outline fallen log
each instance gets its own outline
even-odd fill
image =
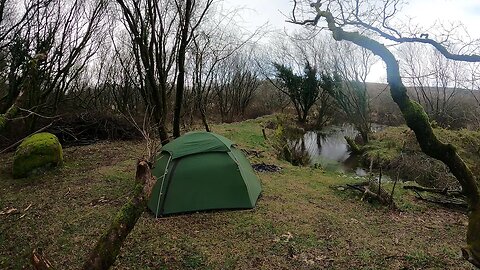
[[[454,209],[467,210],[468,208],[468,204],[466,200],[459,198],[452,197],[448,197],[448,195],[445,195],[439,194],[435,196],[432,195],[424,196],[421,195],[420,191],[413,189],[413,191],[417,194],[416,198],[427,202],[432,203],[438,204],[448,208]]]
[[[365,192],[365,188],[364,187],[368,185],[368,182],[361,182],[363,183],[355,184],[346,184],[346,186],[352,189],[362,192],[362,193]]]
[[[155,182],[155,179],[151,173],[150,168],[147,161],[142,160],[137,163],[136,178],[136,184],[134,190],[133,198],[123,206],[116,216],[110,227],[99,240],[89,256],[82,269],[87,270],[93,270],[108,269],[114,263],[124,241],[133,228],[140,217],[146,208],[147,201]]]
[[[405,185],[403,188],[407,190],[412,190],[422,192],[427,192],[445,195],[460,195],[462,194],[462,190],[450,190],[447,188],[442,189],[434,188],[430,188],[414,185]]]

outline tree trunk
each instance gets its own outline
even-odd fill
[[[158,128],[159,135],[161,142],[162,145],[169,143],[170,139],[168,135],[168,133],[165,127],[165,125],[161,124],[160,124]]]
[[[191,17],[192,5],[192,0],[186,0],[185,9],[185,15],[182,30],[181,36],[181,40],[178,53],[178,74],[176,88],[175,105],[174,112],[173,135],[176,138],[180,136],[180,132],[181,110],[183,102],[184,87],[185,81],[185,68],[186,48],[188,44],[188,39],[189,25]]]
[[[329,30],[331,31],[335,40],[346,40],[364,48],[381,57],[387,67],[387,80],[390,87],[391,96],[400,109],[407,124],[414,132],[418,142],[423,152],[432,157],[441,161],[448,166],[451,172],[457,179],[462,186],[462,190],[468,200],[470,209],[469,216],[469,225],[467,231],[467,246],[462,249],[464,257],[478,268],[480,264],[480,196],[476,180],[471,171],[458,154],[454,146],[443,143],[436,137],[430,124],[429,119],[422,106],[408,97],[406,88],[403,83],[400,74],[398,62],[394,56],[384,45],[357,32],[346,32],[341,28],[336,26],[334,19],[331,13],[327,11],[321,11],[317,8],[318,15],[326,18]]]
[[[152,175],[147,161],[143,160],[138,162],[136,174],[136,184],[134,190],[133,198],[122,207],[107,231],[99,240],[82,269],[87,270],[92,270],[109,269],[112,264],[114,263],[122,245],[128,235],[134,227],[136,223],[144,211],[155,181],[155,179]]]
[[[5,114],[0,114],[0,132],[4,131],[7,126],[7,122],[12,119],[18,114],[19,110],[19,105],[23,102],[23,98],[22,98],[24,94],[22,90],[17,97],[12,105],[6,110]]]
[[[302,111],[301,122],[303,124],[305,124],[307,122],[308,112],[309,111]]]
[[[5,114],[7,111],[14,103],[20,93],[19,89],[17,89],[17,91],[9,89],[7,95],[3,97],[0,101],[0,114]],[[16,86],[12,86],[8,88],[12,88]]]
[[[369,128],[363,126],[363,125],[358,127],[357,128],[357,129],[359,132],[362,139],[362,143],[365,144],[367,144],[369,141],[369,136],[370,132]]]
[[[299,105],[296,104],[293,100],[292,98],[292,102],[296,111],[297,115],[297,121],[301,123],[303,123],[302,120],[302,113],[300,107],[299,109]]]
[[[210,132],[211,132],[206,116],[205,109],[201,107],[201,104],[199,110],[201,115],[201,119],[205,129],[205,131]]]

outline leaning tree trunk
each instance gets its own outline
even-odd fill
[[[201,118],[203,124],[206,132],[211,132],[210,127],[209,127],[206,115],[205,108],[201,107],[203,106],[201,104],[199,110],[200,110]]]
[[[95,247],[90,254],[87,261],[83,266],[83,270],[93,270],[108,269],[114,263],[122,245],[128,235],[134,227],[136,223],[146,208],[147,201],[152,190],[155,180],[151,173],[150,168],[147,161],[139,161],[137,165],[136,178],[136,182],[134,190],[133,198],[123,206],[116,216],[109,228],[98,241]]]
[[[0,132],[2,132],[7,126],[7,122],[12,119],[18,114],[18,110],[19,106],[18,106],[21,101],[21,96],[22,98],[23,93],[21,92],[14,102],[8,109],[5,113],[6,114],[0,114]]]
[[[0,132],[4,131],[7,125],[7,122],[16,117],[19,113],[20,109],[26,101],[28,95],[28,91],[35,91],[38,86],[38,67],[39,63],[45,60],[44,56],[40,55],[33,59],[28,62],[27,67],[26,83],[21,85],[21,89],[11,105],[4,114],[0,114]]]
[[[408,97],[406,88],[403,83],[400,74],[398,62],[392,53],[382,44],[357,32],[348,32],[337,26],[331,13],[327,11],[321,11],[317,5],[317,12],[320,17],[324,17],[327,21],[329,30],[331,31],[335,40],[339,41],[344,40],[349,41],[368,50],[377,55],[384,61],[387,67],[387,80],[390,87],[391,96],[400,109],[407,124],[414,132],[418,142],[423,152],[432,157],[441,161],[448,166],[451,172],[461,184],[463,193],[465,194],[469,203],[469,222],[467,230],[467,246],[462,249],[463,257],[476,266],[480,268],[480,196],[475,176],[458,154],[454,146],[441,142],[435,135],[427,115],[421,105],[412,100]]]

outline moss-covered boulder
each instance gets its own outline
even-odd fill
[[[20,144],[15,153],[13,165],[13,174],[14,178],[23,178],[41,171],[61,165],[63,162],[63,158],[62,147],[57,137],[50,133],[39,133],[28,137]]]

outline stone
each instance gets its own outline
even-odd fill
[[[44,132],[32,135],[23,140],[23,141],[18,147],[15,153],[13,165],[13,178],[23,178],[51,168],[59,166],[63,164],[63,156],[62,147],[57,137],[53,134]]]

